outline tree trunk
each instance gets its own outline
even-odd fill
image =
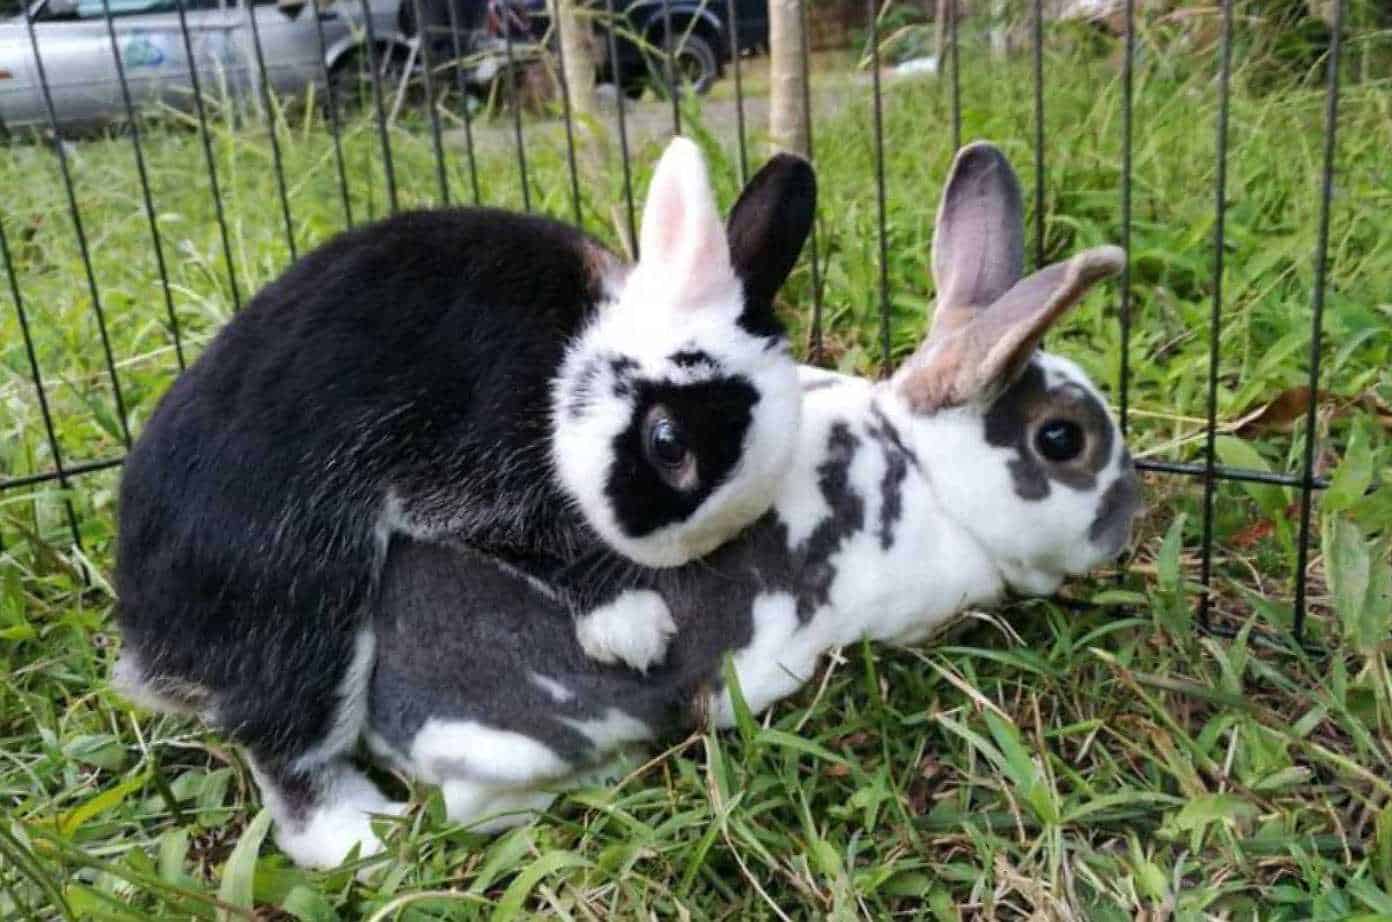
[[[949,0],[937,0],[935,15],[935,32],[934,57],[939,74],[945,72],[945,60],[949,23]]]
[[[805,90],[803,64],[805,41],[801,0],[769,0],[770,131],[770,141],[775,150],[793,152],[807,157],[807,125],[803,105]]]
[[[992,58],[1005,59],[1008,49],[1009,11],[1006,0],[991,0],[990,9],[990,46]]]
[[[602,165],[606,151],[606,138],[598,112],[595,78],[596,69],[594,49],[596,37],[591,18],[582,11],[576,0],[552,0],[553,17],[559,32],[565,84],[568,94],[571,113],[575,126],[578,151],[584,151],[585,159],[595,161],[587,164],[587,169]]]

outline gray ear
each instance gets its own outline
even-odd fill
[[[1015,173],[1003,153],[989,142],[975,142],[961,149],[954,160],[938,211],[933,244],[932,270],[937,289],[936,322],[955,328],[959,319],[943,315],[991,305],[1018,281],[1023,273],[1023,214],[1020,188]]]
[[[896,377],[897,388],[915,412],[926,413],[993,395],[1003,389],[1028,362],[1048,328],[1080,300],[1097,281],[1121,271],[1126,253],[1116,246],[1101,246],[1078,254],[1065,262],[1051,265],[1014,284],[990,305],[975,311],[972,317],[953,330],[932,334]]]

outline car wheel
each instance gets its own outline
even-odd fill
[[[708,92],[720,74],[719,58],[711,42],[702,33],[690,32],[683,40],[678,36],[673,36],[674,52],[673,69],[680,92],[693,92],[697,95],[703,95]],[[658,76],[655,86],[666,90],[667,72],[666,62],[659,59],[655,62]]]
[[[374,107],[371,71],[372,60],[375,56],[385,106],[390,106],[405,65],[405,55],[398,50],[383,46],[379,48],[375,55],[369,55],[364,47],[345,54],[336,62],[329,75],[332,86],[334,100],[340,111],[354,112]]]

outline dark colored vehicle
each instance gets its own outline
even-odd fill
[[[599,81],[616,83],[628,96],[637,98],[648,85],[665,94],[668,86],[667,47],[672,51],[672,69],[678,85],[698,94],[706,93],[722,73],[731,56],[733,44],[741,55],[767,49],[769,28],[768,0],[614,0],[615,22],[609,22],[603,0],[587,0],[598,9],[596,55]],[[544,40],[550,26],[548,0],[512,0],[527,11],[532,40]],[[618,62],[609,61],[609,33],[613,29]],[[670,45],[666,42],[670,22]]]

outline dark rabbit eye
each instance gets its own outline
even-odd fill
[[[664,467],[675,468],[684,463],[688,455],[688,449],[684,435],[677,423],[667,416],[657,416],[650,424],[647,443],[649,456],[652,461]]]
[[[1043,458],[1053,462],[1066,462],[1074,459],[1082,453],[1085,439],[1081,426],[1071,420],[1058,419],[1048,421],[1036,432],[1035,443],[1036,449]]]

